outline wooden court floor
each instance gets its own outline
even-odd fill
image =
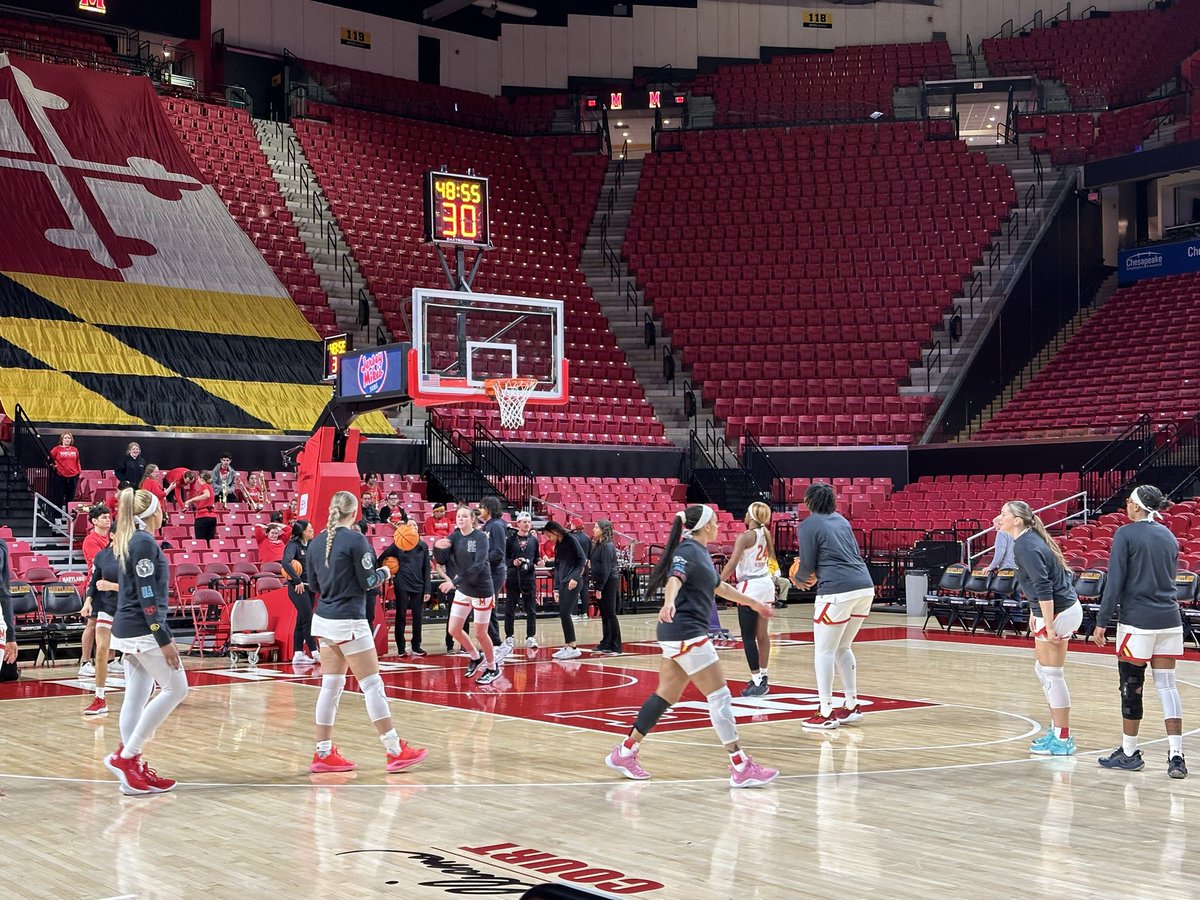
[[[188,661],[193,691],[146,749],[149,763],[182,783],[169,795],[124,798],[100,760],[117,745],[121,692],[110,693],[108,718],[87,721],[80,713],[89,698],[68,668],[38,670],[0,692],[0,867],[3,897],[339,897],[518,896],[534,885],[580,879],[612,897],[687,898],[1116,896],[1170,898],[1200,896],[1200,838],[1189,837],[1188,811],[1200,816],[1200,773],[1183,782],[1168,779],[1158,696],[1148,688],[1142,748],[1148,765],[1140,774],[1101,771],[1095,759],[1119,742],[1119,709],[1113,656],[1080,648],[1067,661],[1079,755],[1055,760],[1028,756],[1027,745],[1046,717],[1025,640],[972,643],[921,634],[918,621],[876,612],[857,647],[860,692],[871,704],[862,726],[814,736],[799,727],[814,701],[808,606],[791,606],[775,620],[769,696],[735,702],[743,743],[758,759],[783,771],[776,783],[758,790],[730,790],[722,752],[697,695],[690,694],[642,748],[651,782],[621,781],[602,761],[655,683],[651,615],[623,618],[626,656],[554,662],[549,648],[516,657],[489,691],[465,683],[462,658],[435,657],[387,665],[388,691],[401,736],[430,750],[429,760],[411,772],[388,776],[359,695],[348,689],[341,704],[335,740],[360,769],[346,776],[311,776],[312,718],[319,676],[286,665],[229,673],[224,660]],[[1178,671],[1187,732],[1200,720],[1200,667],[1194,650]],[[736,644],[721,653],[736,700],[747,669]],[[553,643],[560,632],[556,621],[543,621],[539,637]],[[596,623],[581,623],[581,645],[598,638]]]

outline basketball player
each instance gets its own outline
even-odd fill
[[[91,529],[84,539],[82,545],[82,551],[87,571],[91,573],[96,556],[110,544],[112,519],[111,511],[105,505],[97,504],[88,509],[88,517]],[[90,678],[96,675],[97,668],[92,660],[96,629],[96,620],[86,613],[82,613],[87,621],[81,637],[81,665],[79,671],[80,678]],[[106,656],[105,663],[109,662]]]
[[[286,581],[288,596],[296,612],[293,640],[293,665],[307,665],[320,661],[319,641],[312,635],[313,602],[308,580],[307,550],[314,537],[314,530],[310,521],[301,519],[293,523],[290,538],[281,555],[281,569]],[[268,527],[268,533],[271,528],[282,530],[280,523],[271,523]],[[256,537],[261,526],[255,526]]]
[[[493,598],[493,611],[499,602],[501,590],[505,584],[508,567],[506,553],[508,534],[508,528],[502,517],[502,508],[498,497],[490,495],[480,499],[477,509],[482,529],[488,534],[492,584],[496,592]],[[512,643],[502,642],[499,635],[498,617],[494,612],[489,618],[488,635],[494,646],[494,654],[495,662],[498,667],[503,665],[503,660],[512,652]]]
[[[681,697],[689,682],[695,685],[707,699],[712,725],[730,757],[730,786],[740,788],[765,785],[779,776],[778,770],[758,765],[740,746],[730,695],[716,650],[707,633],[716,596],[753,607],[766,618],[773,614],[772,606],[758,602],[719,579],[708,546],[719,534],[715,511],[706,505],[692,505],[676,514],[662,555],[651,573],[647,585],[647,596],[662,588],[664,601],[658,617],[657,637],[662,653],[657,689],[641,706],[628,737],[614,748],[606,758],[606,765],[630,779],[645,780],[651,776],[638,763],[639,744],[661,718]]]
[[[594,652],[604,655],[615,655],[623,652],[620,627],[617,610],[620,577],[613,524],[609,519],[598,519],[593,528],[589,571],[585,577],[590,578],[594,598],[599,608],[602,626],[602,637]]]
[[[1176,659],[1183,656],[1183,629],[1175,585],[1179,548],[1175,535],[1157,519],[1169,503],[1157,487],[1144,485],[1133,488],[1126,502],[1126,512],[1131,521],[1117,530],[1110,549],[1107,580],[1092,639],[1098,647],[1106,646],[1106,627],[1119,605],[1117,643],[1118,671],[1122,705],[1123,733],[1121,746],[1097,761],[1104,768],[1137,771],[1145,766],[1137,741],[1143,710],[1143,690],[1148,662],[1162,706],[1168,740],[1168,776],[1180,780],[1188,775],[1183,753],[1181,701],[1175,678]]]
[[[431,594],[431,562],[428,544],[418,537],[415,526],[411,526],[411,536],[417,541],[411,549],[401,549],[395,540],[378,556],[381,564],[390,558],[396,560],[396,572],[392,580],[395,602],[395,639],[398,655],[404,656],[423,657],[427,655],[422,648],[422,624],[424,603]],[[411,654],[406,653],[405,630],[406,622],[410,609],[412,617],[412,637]],[[395,533],[399,537],[403,533],[398,528]]]
[[[817,589],[814,604],[814,665],[819,701],[819,712],[801,723],[805,730],[822,731],[861,722],[863,718],[857,696],[856,661],[851,645],[870,613],[874,595],[874,585],[849,524],[836,510],[836,495],[831,485],[817,481],[808,487],[802,500],[811,513],[797,528],[798,553],[793,582],[803,590],[816,584]],[[842,684],[843,700],[839,707],[833,706],[833,680],[835,668]]]
[[[774,544],[770,533],[771,509],[765,502],[755,502],[750,505],[744,519],[747,530],[737,538],[729,559],[721,572],[721,581],[728,581],[733,574],[739,591],[753,597],[764,605],[773,605],[776,594],[776,586],[770,572],[770,562],[775,559]],[[767,620],[756,613],[750,606],[738,606],[738,615],[744,651],[751,674],[751,683],[742,691],[742,696],[759,696],[767,694],[769,690],[767,668],[770,652],[770,639]]]
[[[495,592],[492,580],[492,564],[489,558],[489,540],[486,532],[475,527],[473,511],[463,504],[456,511],[456,529],[446,538],[438,539],[434,546],[434,557],[445,569],[447,578],[439,587],[446,596],[454,590],[448,625],[449,635],[466,649],[470,660],[466,669],[466,678],[472,678],[483,666],[483,672],[478,676],[477,683],[483,685],[490,684],[499,677],[500,671],[494,657],[494,646],[488,633],[488,625],[493,613]],[[466,618],[473,613],[474,643],[465,630]]]
[[[540,552],[537,536],[531,531],[532,521],[529,511],[521,511],[516,518],[516,533],[508,538],[506,557],[509,561],[507,576],[507,605],[505,615],[506,644],[512,647],[517,604],[522,603],[526,619],[526,648],[534,651],[539,647],[536,639],[535,572]]]
[[[1034,636],[1035,671],[1050,708],[1051,724],[1046,734],[1031,743],[1030,752],[1039,755],[1073,755],[1076,748],[1069,726],[1070,696],[1064,674],[1064,668],[1070,636],[1082,625],[1082,609],[1073,586],[1073,576],[1057,543],[1026,502],[1014,500],[1004,504],[997,519],[998,526],[1012,537],[1018,585],[1030,604],[1030,631]]]
[[[112,646],[125,654],[125,689],[119,723],[122,743],[105,761],[105,766],[119,778],[122,794],[133,795],[170,791],[177,782],[160,776],[140,759],[145,744],[188,693],[188,684],[177,647],[167,623],[169,566],[155,536],[164,516],[157,497],[147,491],[128,488],[119,493],[117,522],[111,548],[118,565],[118,598],[112,625]],[[151,699],[157,685],[159,693]]]
[[[355,676],[364,698],[366,709],[386,750],[385,770],[400,773],[424,760],[428,750],[409,747],[395,732],[382,679],[372,630],[366,619],[367,592],[391,577],[387,569],[376,567],[376,558],[366,537],[354,526],[358,519],[358,501],[351,492],[337,491],[331,499],[326,529],[309,544],[306,557],[310,584],[319,596],[311,630],[320,642],[322,682],[316,705],[316,750],[309,768],[312,773],[344,772],[356,769],[356,764],[345,759],[332,742],[333,728],[348,669]]]
[[[93,628],[96,654],[94,700],[84,711],[84,715],[91,717],[107,715],[106,690],[112,625],[117,607],[120,568],[111,547],[107,545],[93,557],[90,567],[90,580],[85,592],[81,615],[88,620],[89,627]],[[107,507],[98,507],[107,519],[108,513]]]
[[[586,561],[580,542],[559,523],[550,520],[543,529],[543,538],[554,550],[554,578],[555,596],[558,602],[560,620],[564,635],[564,646],[553,654],[555,659],[573,659],[582,655],[576,644],[576,636],[572,617],[577,604],[583,581],[583,573]]]

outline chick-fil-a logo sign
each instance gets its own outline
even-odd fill
[[[361,356],[358,360],[357,367],[357,381],[359,389],[362,394],[369,395],[377,393],[381,390],[386,380],[388,368],[387,354],[382,351]]]

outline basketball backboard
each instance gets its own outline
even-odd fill
[[[414,402],[421,406],[489,400],[484,383],[491,378],[535,378],[539,383],[529,396],[528,404],[556,404],[566,402],[568,387],[567,363],[564,357],[564,322],[562,301],[465,292],[442,289],[414,288],[413,297],[412,349],[410,353],[409,390]]]

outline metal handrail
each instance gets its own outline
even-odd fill
[[[933,344],[924,354],[927,392],[931,392],[932,376],[932,367],[935,361],[939,374],[942,370],[942,347],[941,340],[937,339]]]
[[[474,424],[472,445],[470,455],[472,464],[493,484],[503,492],[502,496],[511,503],[519,507],[527,506],[534,492],[535,478],[533,471],[484,426],[478,420]]]
[[[353,270],[350,265],[350,258],[348,254],[342,254],[341,261],[341,268],[342,282],[343,286],[348,285],[352,295],[355,289],[355,282]]]
[[[359,287],[357,292],[358,306],[358,310],[357,323],[360,328],[364,328],[368,326],[370,321],[370,304],[364,287]]]
[[[26,414],[22,406],[18,402],[13,413],[13,433],[14,455],[31,491],[43,494],[49,493],[49,473],[50,457],[49,450],[36,428]]]
[[[75,520],[68,511],[56,505],[41,493],[34,492],[34,510],[30,546],[37,550],[42,540],[54,540],[65,536],[67,540],[67,566],[74,566],[75,540]],[[39,522],[45,523],[49,530],[51,536],[46,538],[39,537]],[[67,521],[65,531],[57,524],[58,519]],[[53,519],[45,513],[46,508],[53,512]]]
[[[645,346],[652,349],[653,358],[657,359],[658,355],[657,332],[656,324],[648,312],[643,312],[643,330]]]
[[[1042,518],[1045,526],[1050,529],[1082,516],[1082,521],[1078,524],[1087,524],[1091,511],[1088,504],[1088,496],[1086,491],[1082,490],[1033,511],[1034,514]],[[990,545],[975,553],[971,552],[972,543],[997,531],[996,526],[991,526],[967,537],[962,543],[962,550],[961,561],[968,565],[991,550]],[[1081,500],[1080,511],[1072,513],[1064,509],[1065,514],[1062,518],[1046,522],[1043,513],[1076,500]]]
[[[777,507],[784,502],[784,479],[778,468],[759,440],[748,429],[744,434],[742,446],[742,465],[758,487],[762,491],[770,498],[770,502]]]

